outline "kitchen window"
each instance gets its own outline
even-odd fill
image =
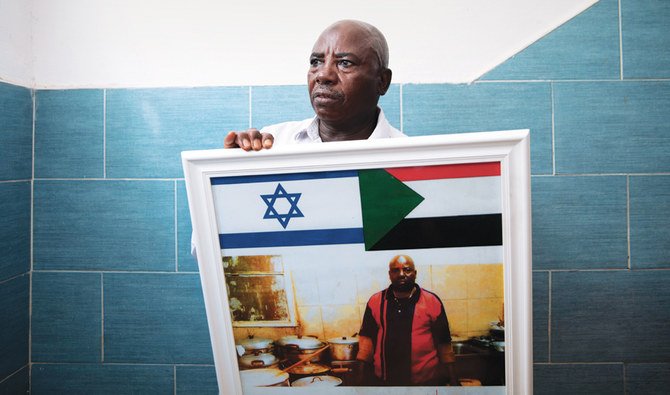
[[[253,256],[224,256],[222,260],[233,327],[265,327],[296,326],[294,295],[292,284],[289,273],[285,269],[282,257],[277,255]]]

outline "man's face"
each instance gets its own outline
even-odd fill
[[[329,29],[322,34],[314,45],[310,59],[310,67],[308,73],[308,85],[312,106],[319,119],[344,126],[357,124],[357,120],[369,118],[371,112],[376,110],[378,99],[380,95],[385,93],[386,89],[378,59],[370,44],[370,38],[365,32],[353,25],[343,24]]]
[[[416,280],[416,271],[413,263],[414,262],[402,259],[394,259],[389,265],[389,277],[394,289],[398,291],[408,291],[412,289]]]

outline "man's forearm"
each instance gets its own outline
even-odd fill
[[[451,343],[444,343],[438,345],[438,355],[441,362],[446,364],[455,362],[455,356],[452,345]]]
[[[359,336],[359,350],[357,354],[356,359],[367,363],[372,363],[374,351],[373,346],[372,339],[368,337],[364,336]]]

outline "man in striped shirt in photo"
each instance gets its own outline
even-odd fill
[[[444,306],[438,296],[415,283],[417,272],[412,258],[406,255],[397,255],[389,263],[389,276],[391,283],[389,287],[372,295],[367,304],[360,332],[358,360],[365,366],[363,384],[385,386],[413,386],[460,385],[454,366],[455,357],[451,344],[451,336]]]

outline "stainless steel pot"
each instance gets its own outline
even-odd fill
[[[240,375],[242,387],[272,387],[279,386],[286,387],[290,386],[289,381],[289,374],[278,369],[270,368],[264,369],[253,369],[240,371]]]
[[[298,379],[290,384],[293,387],[328,387],[339,386],[342,384],[342,380],[336,377],[332,376],[324,375],[318,376],[311,376]]]
[[[268,353],[256,353],[252,354],[248,354],[244,355],[239,358],[239,363],[240,369],[249,369],[270,368],[274,368],[278,366],[279,362],[278,358],[272,354]]]
[[[241,339],[236,342],[238,346],[242,346],[244,349],[244,354],[265,353],[271,353],[273,349],[273,340],[265,338],[257,338],[250,334],[247,338]]]
[[[331,370],[329,366],[318,363],[306,362],[304,363],[293,367],[287,370],[290,376],[290,381],[293,382],[301,378],[328,374]]]
[[[283,337],[277,341],[277,346],[281,349],[283,357],[287,359],[291,363],[295,363],[306,357],[310,354],[315,354],[315,356],[309,360],[312,362],[318,362],[322,360],[322,353],[318,353],[326,344],[314,336],[302,336],[290,335]]]
[[[351,361],[355,360],[359,347],[359,342],[358,337],[348,337],[344,336],[330,339],[328,341],[330,345],[330,349],[332,360],[337,361]]]

